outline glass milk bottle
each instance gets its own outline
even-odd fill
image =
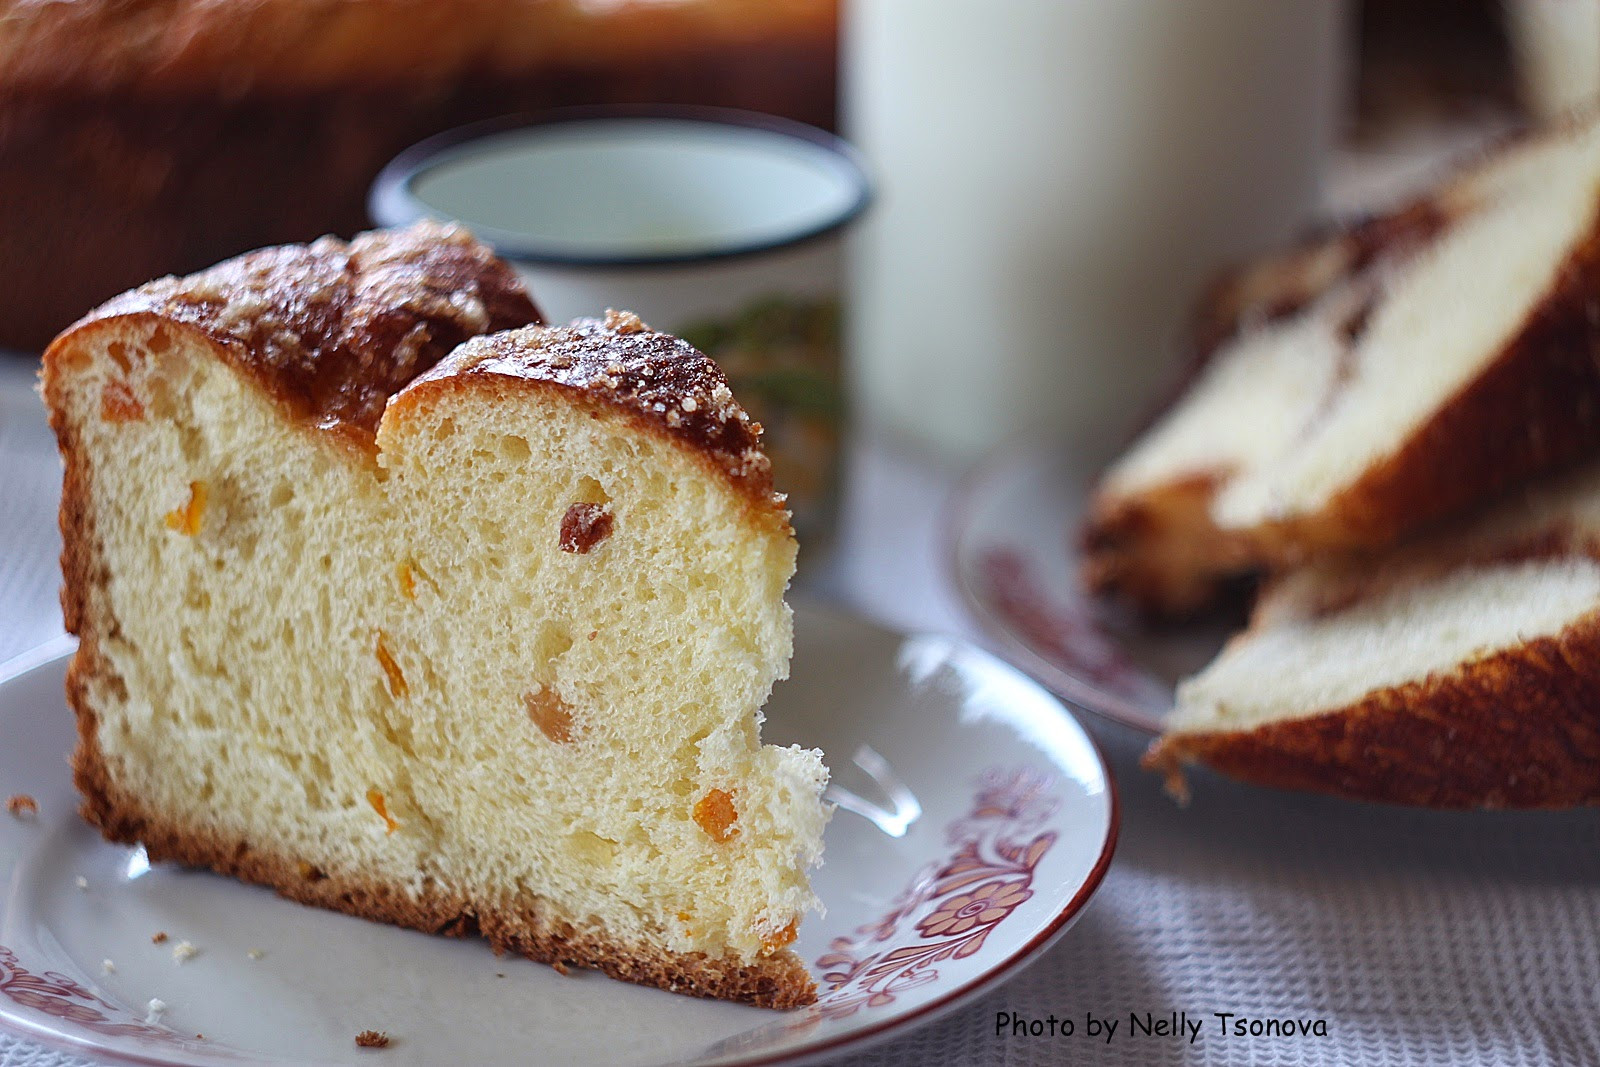
[[[846,132],[864,152],[881,197],[852,246],[850,341],[859,415],[869,424],[932,447],[947,458],[969,458],[1012,434],[1046,429],[1101,458],[1110,453],[1173,370],[1181,329],[1200,287],[1221,264],[1295,232],[1313,210],[1340,103],[1344,20],[1339,0],[847,0],[843,67]]]

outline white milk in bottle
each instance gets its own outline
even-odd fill
[[[860,419],[962,459],[1018,432],[1052,430],[1100,456],[1113,449],[1171,372],[1183,323],[1200,286],[1220,264],[1295,232],[1313,210],[1340,103],[1345,24],[1339,0],[846,0],[843,49],[844,125],[874,172],[879,196],[852,249],[850,350]]]

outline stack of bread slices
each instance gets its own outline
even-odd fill
[[[1176,709],[1149,760],[1170,772],[1193,760],[1253,782],[1433,806],[1562,806],[1600,800],[1600,467],[1588,466],[1600,451],[1600,121],[1575,121],[1502,147],[1392,213],[1323,235],[1230,276],[1208,298],[1198,334],[1202,358],[1187,391],[1105,475],[1094,496],[1084,537],[1087,584],[1157,617],[1186,617],[1207,610],[1236,578],[1266,578],[1250,624],[1203,672],[1179,686]]]

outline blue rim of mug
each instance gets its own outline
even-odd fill
[[[725,127],[737,127],[786,137],[820,148],[830,155],[856,190],[850,204],[817,224],[771,238],[685,252],[668,252],[628,255],[555,252],[527,240],[526,236],[473,223],[470,228],[504,259],[524,264],[581,268],[629,268],[672,267],[747,257],[806,244],[836,234],[858,218],[873,201],[874,191],[859,152],[846,141],[822,129],[777,116],[728,108],[683,105],[629,106],[596,105],[563,108],[532,114],[510,115],[469,124],[434,135],[400,152],[377,176],[368,195],[368,214],[377,226],[402,226],[426,218],[442,221],[459,221],[430,207],[413,193],[412,183],[428,170],[473,153],[485,139],[509,132],[565,124],[658,119]]]

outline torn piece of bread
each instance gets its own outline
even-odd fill
[[[791,656],[791,615],[783,600],[796,547],[753,426],[708,358],[624,314],[570,327],[544,328],[512,272],[460,231],[419,228],[255,253],[190,278],[161,281],[113,301],[60,336],[45,355],[43,389],[66,465],[63,517],[66,623],[81,639],[67,682],[81,737],[73,762],[86,816],[114,841],[143,841],[150,853],[272,886],[293,899],[424,930],[486,936],[496,948],[681,992],[787,1007],[815,999],[813,980],[788,943],[815,900],[806,876],[822,849],[824,769],[817,752],[760,745],[760,707]]]
[[[1313,241],[1233,277],[1215,296],[1201,334],[1213,351],[1185,396],[1110,469],[1095,493],[1085,534],[1085,578],[1094,589],[1124,595],[1156,614],[1185,614],[1207,603],[1222,578],[1259,568],[1392,543],[1433,522],[1459,513],[1532,475],[1596,452],[1600,430],[1600,123],[1590,121],[1518,143],[1448,181],[1428,197],[1363,225]]]
[[[1233,639],[1210,666],[1178,687],[1176,708],[1146,761],[1175,775],[1184,762],[1197,762],[1254,783],[1368,799],[1440,807],[1560,807],[1600,801],[1600,465],[1570,473],[1532,494],[1521,494],[1473,522],[1375,559],[1351,558],[1293,570],[1266,587],[1248,630]]]

